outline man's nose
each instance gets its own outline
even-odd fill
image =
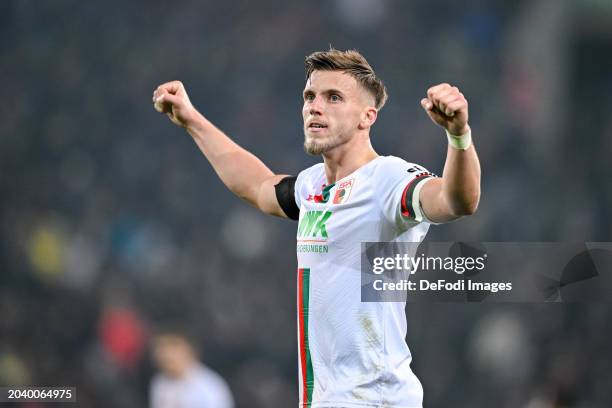
[[[322,114],[322,102],[321,98],[317,96],[312,101],[309,105],[308,108],[310,114]]]

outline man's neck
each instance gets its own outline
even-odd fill
[[[354,139],[349,142],[335,148],[331,151],[323,154],[327,183],[329,185],[349,175],[364,165],[375,159],[378,155],[374,150],[370,142],[369,136],[364,138]]]

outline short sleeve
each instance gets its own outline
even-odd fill
[[[323,163],[318,163],[310,167],[299,172],[294,183],[294,190],[293,192],[295,204],[299,210],[306,201],[310,200],[310,194],[318,187],[322,186],[325,182],[325,172]]]
[[[381,180],[378,195],[381,201],[381,208],[386,219],[391,223],[400,231],[404,231],[422,222],[434,223],[427,219],[421,207],[420,198],[420,192],[423,186],[429,181],[437,176],[419,165],[407,162],[399,158],[391,157],[377,172],[377,177]]]

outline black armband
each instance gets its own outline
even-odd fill
[[[275,185],[275,190],[278,203],[288,218],[295,220],[299,220],[299,209],[295,201],[295,185],[297,177],[289,176],[282,179],[279,183]]]

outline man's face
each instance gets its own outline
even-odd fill
[[[156,338],[153,343],[153,359],[158,368],[167,375],[174,377],[182,377],[191,366],[195,360],[189,344],[182,338],[172,335],[161,335]]]
[[[303,116],[305,137],[304,148],[306,152],[312,155],[319,155],[327,152],[350,141],[360,128],[360,124],[366,111],[373,106],[373,97],[350,75],[341,71],[313,71],[309,78],[303,93],[304,101],[302,112]]]

